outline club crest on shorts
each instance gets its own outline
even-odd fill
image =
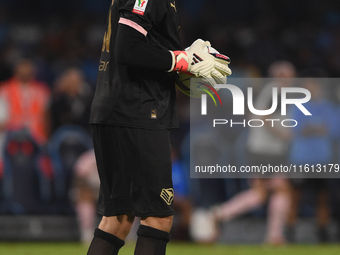
[[[148,0],[136,0],[135,3],[134,7],[132,11],[132,12],[140,15],[144,15],[145,10],[148,2]]]
[[[169,205],[171,205],[173,201],[174,197],[174,192],[173,188],[169,188],[165,189],[163,188],[161,192],[160,197]]]

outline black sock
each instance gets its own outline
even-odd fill
[[[122,240],[115,236],[109,233],[103,231],[98,228],[97,228],[94,233],[94,237],[89,248],[87,255],[117,255],[120,248],[125,244],[124,240]]]
[[[170,237],[169,233],[150,227],[142,225],[140,225],[138,230],[137,233],[138,237],[135,249],[135,255],[165,255],[166,247],[166,246],[170,239]]]

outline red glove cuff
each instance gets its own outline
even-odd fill
[[[173,66],[171,70],[172,71],[183,72],[187,72],[189,66],[187,53],[184,51],[171,51],[173,58]]]

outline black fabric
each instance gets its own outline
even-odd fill
[[[137,232],[138,237],[135,249],[135,255],[165,255],[166,250],[166,246],[170,239],[170,237],[169,233],[149,227],[142,225],[141,224]]]
[[[96,158],[98,171],[101,182],[100,194],[98,206],[98,213],[105,216],[113,216],[125,214],[131,214],[135,216],[145,217],[152,216],[169,216],[174,214],[173,205],[173,198],[172,170],[170,140],[170,135],[168,130],[156,130],[140,129],[107,125],[91,125],[94,147]]]
[[[120,249],[125,243],[125,241],[111,234],[101,230],[102,229],[96,228],[95,231],[94,236],[102,239],[110,243],[116,247],[116,248]]]
[[[147,226],[144,225],[140,225],[138,230],[137,233],[138,236],[142,236],[157,239],[162,240],[169,243],[170,237],[169,233]]]
[[[97,228],[94,233],[94,237],[89,248],[87,255],[117,255],[119,251],[119,250],[125,243],[124,241],[113,235],[103,231]]]
[[[119,24],[118,29],[116,41],[115,53],[117,57],[117,64],[128,65],[138,67],[165,70],[170,70],[172,63],[172,58],[170,52],[167,50],[157,48],[147,43],[144,35],[129,26],[123,24]]]
[[[171,3],[175,5],[174,1],[164,0],[149,0],[146,2],[145,9],[144,13],[136,14],[135,10],[136,8],[136,0],[122,0],[119,9],[120,15],[125,18],[127,18],[133,21],[142,26],[145,30],[149,32],[159,25],[160,23],[164,22],[164,19],[168,18],[169,11],[171,7]],[[175,36],[167,31],[163,31],[171,36]],[[170,10],[173,11],[175,10]]]
[[[115,0],[111,6],[108,17],[108,26],[105,36],[100,61],[96,90],[91,110],[90,123],[95,124],[106,124],[142,128],[156,130],[178,128],[178,119],[176,105],[176,95],[175,88],[176,72],[167,72],[171,65],[171,55],[168,50],[182,50],[179,34],[179,21],[177,9],[173,7],[175,2],[168,0],[149,0],[145,2],[145,13],[141,15],[133,12],[134,7],[138,1],[132,0]],[[119,23],[120,18],[127,19],[136,23],[147,31],[146,36],[125,25]],[[157,113],[151,116],[152,111]]]

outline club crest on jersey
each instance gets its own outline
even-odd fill
[[[145,10],[148,2],[148,0],[136,0],[135,3],[134,7],[132,11],[132,12],[140,15],[144,15]]]

